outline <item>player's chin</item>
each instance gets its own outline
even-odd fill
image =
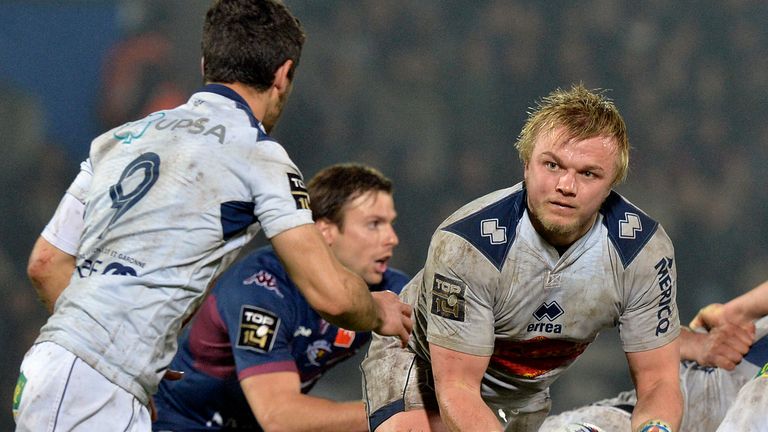
[[[368,272],[367,272],[363,279],[364,279],[367,284],[370,285],[376,285],[382,282],[383,278],[383,273],[373,270]]]

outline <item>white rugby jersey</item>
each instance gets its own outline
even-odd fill
[[[533,228],[526,209],[526,192],[521,182],[514,187],[494,192],[466,205],[443,222],[433,236],[424,270],[406,288],[402,297],[415,306],[417,318],[410,347],[421,357],[429,359],[428,342],[460,352],[491,357],[482,385],[483,399],[493,405],[520,407],[545,400],[549,386],[587,347],[602,329],[619,325],[624,351],[633,352],[658,348],[672,341],[680,333],[676,299],[676,273],[672,243],[660,225],[615,192],[608,197],[593,228],[560,256]]]
[[[765,412],[768,408],[768,329],[768,316],[756,321],[756,333],[759,337],[761,333],[766,336],[761,337],[750,347],[750,351],[744,356],[744,360],[737,366],[736,371],[744,367],[755,366],[751,368],[743,369],[741,373],[733,377],[735,382],[743,384],[738,392],[723,394],[725,401],[720,403],[729,409],[724,414],[724,418],[717,431],[748,431],[752,432],[763,431],[768,431],[768,417]],[[748,379],[745,375],[752,372]]]
[[[307,193],[299,171],[280,144],[269,138],[241,96],[223,85],[208,85],[191,97],[187,103],[172,110],[156,112],[143,119],[114,129],[94,139],[90,152],[93,174],[90,186],[77,198],[86,203],[83,233],[77,255],[77,267],[69,286],[63,293],[37,341],[53,341],[77,355],[102,374],[147,403],[176,351],[176,338],[182,323],[199,305],[211,280],[235,258],[237,251],[262,228],[268,238],[288,229],[312,222]]]
[[[739,393],[740,389],[760,372],[760,368],[768,361],[768,316],[755,321],[756,328],[755,341],[742,361],[731,371],[719,368],[701,366],[692,361],[682,361],[680,367],[681,390],[684,398],[684,410],[679,432],[707,432],[716,430]],[[590,422],[606,431],[623,432],[631,432],[630,415],[637,402],[636,391],[624,391],[616,397],[599,401],[591,405],[581,407],[548,417],[538,432],[562,432],[564,425],[579,422]],[[732,421],[745,421],[754,410],[754,406],[731,415]],[[738,427],[731,425],[728,431],[748,430],[743,423]]]
[[[80,242],[80,236],[82,232],[85,201],[85,195],[90,187],[93,173],[89,159],[80,163],[80,171],[62,198],[52,218],[46,226],[41,234],[43,238],[57,248],[70,255],[75,256]]]

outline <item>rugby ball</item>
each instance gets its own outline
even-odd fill
[[[561,431],[564,432],[606,432],[594,425],[587,423],[579,422],[577,423],[571,423],[565,426]]]

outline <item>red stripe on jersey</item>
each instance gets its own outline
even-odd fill
[[[539,376],[557,368],[566,366],[571,363],[586,349],[589,344],[547,338],[542,336],[538,336],[528,340],[521,340],[497,341],[490,362],[493,367],[507,374],[531,378]]]

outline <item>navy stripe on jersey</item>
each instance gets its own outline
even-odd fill
[[[628,267],[654,234],[659,224],[640,209],[631,204],[615,191],[611,192],[603,204],[600,211],[604,216],[603,223],[607,228],[609,238],[614,245],[622,261],[624,268]]]
[[[394,415],[405,411],[405,403],[404,399],[398,399],[386,405],[373,413],[369,417],[369,426],[370,430],[374,430],[384,422]]]
[[[236,92],[228,87],[220,84],[208,84],[199,91],[214,93],[225,97],[234,101],[237,107],[245,112],[249,119],[251,126],[259,130],[258,140],[262,140],[268,136],[262,132],[260,128],[257,127],[260,122],[254,115],[246,101]]]
[[[768,364],[768,336],[764,336],[753,344],[746,355],[744,355],[744,359],[755,365],[762,368],[766,364]]]
[[[496,268],[500,270],[514,240],[516,232],[516,227],[523,215],[526,208],[526,194],[524,189],[517,192],[443,228],[444,231],[451,232],[465,239],[486,257]],[[498,230],[506,230],[502,241],[496,241],[488,230],[483,231],[483,222],[489,222]]]
[[[231,201],[220,204],[220,210],[223,239],[226,241],[247,229],[251,225],[258,222],[258,218],[254,215],[255,205],[253,202]]]

